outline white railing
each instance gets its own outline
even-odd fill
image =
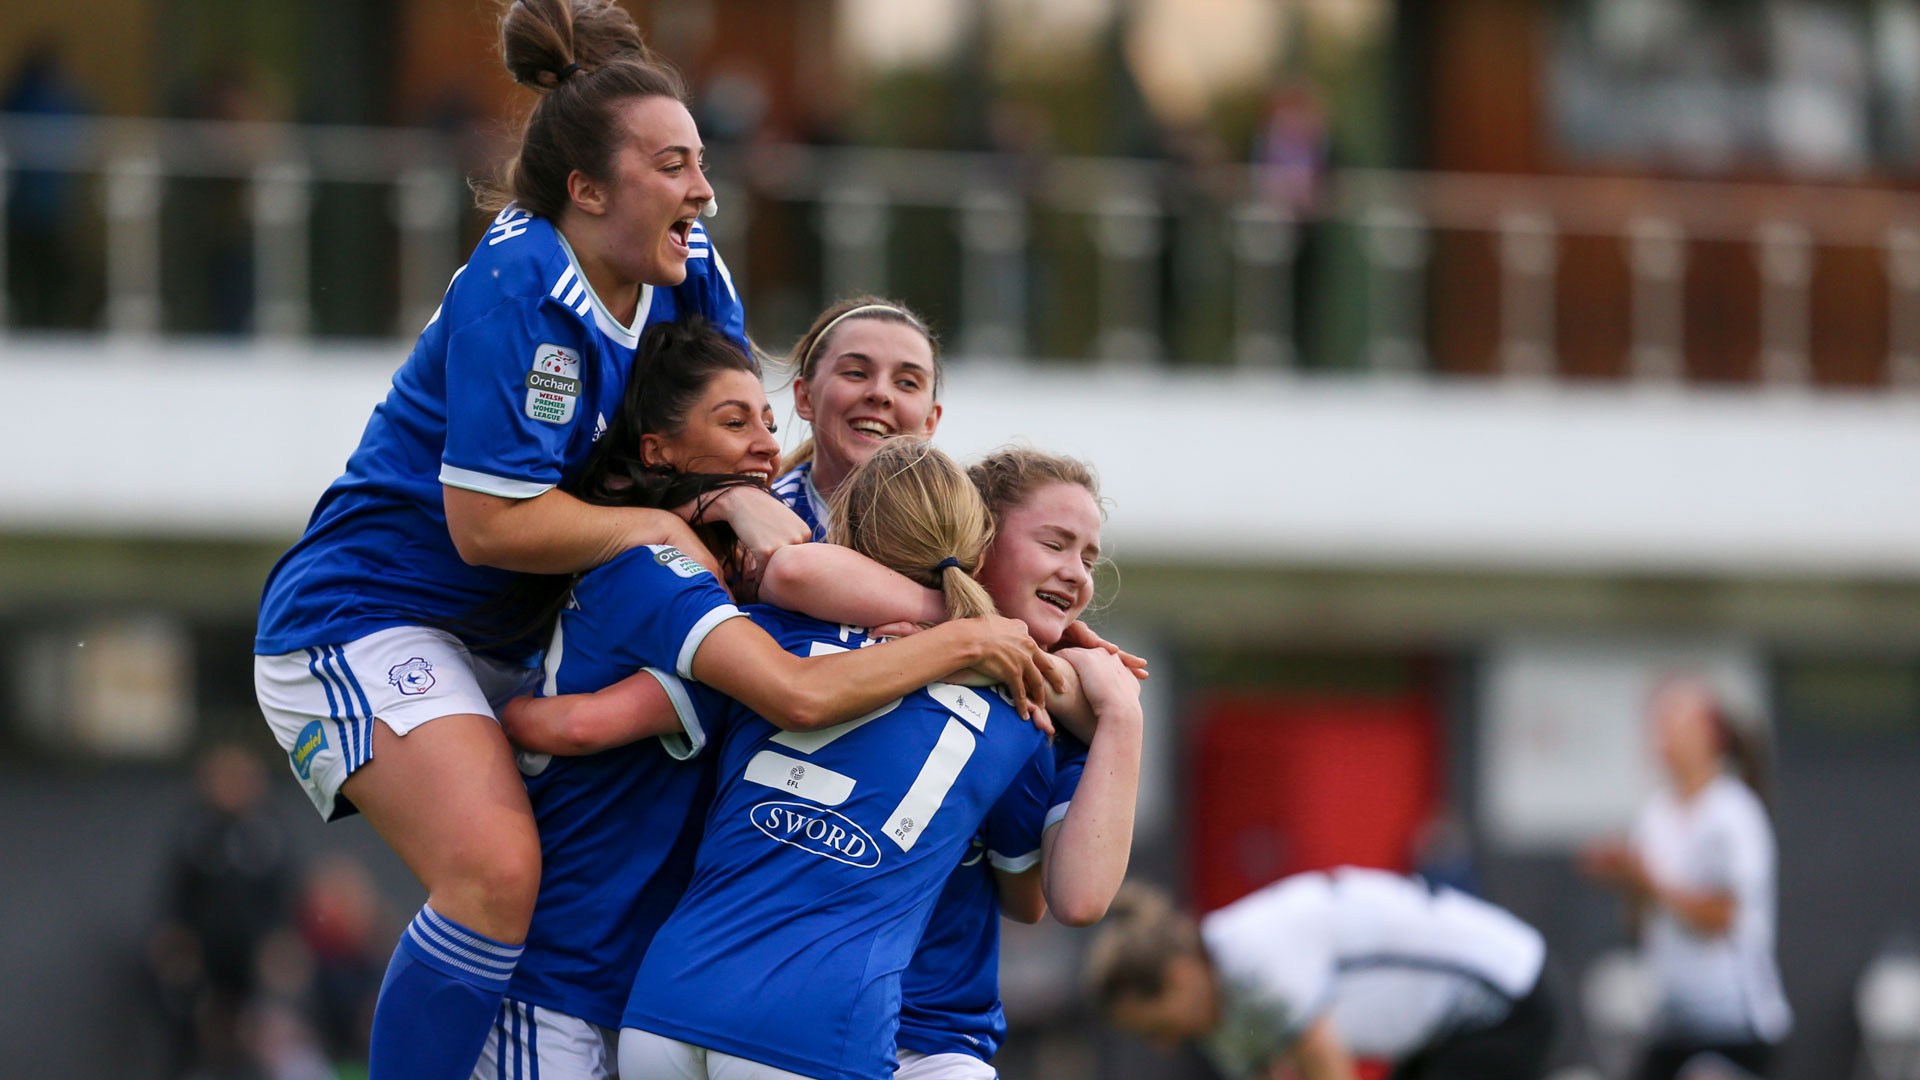
[[[1756,324],[1761,382],[1794,387],[1811,381],[1815,257],[1825,249],[1877,250],[1885,288],[1885,382],[1920,386],[1920,197],[1878,189],[1346,170],[1321,178],[1314,209],[1299,213],[1267,195],[1283,178],[1243,165],[1186,166],[1160,161],[767,145],[715,149],[719,213],[709,227],[749,297],[776,283],[752,263],[751,231],[803,224],[819,232],[817,279],[802,284],[825,296],[888,288],[898,277],[888,257],[899,211],[934,210],[947,214],[959,256],[955,348],[962,355],[1027,358],[1037,215],[1063,215],[1083,222],[1095,329],[1091,356],[1121,366],[1165,361],[1177,318],[1226,319],[1232,362],[1254,370],[1297,366],[1293,278],[1303,229],[1325,222],[1350,225],[1363,269],[1351,291],[1364,312],[1363,365],[1379,372],[1419,372],[1431,367],[1427,300],[1437,232],[1482,233],[1496,265],[1497,371],[1522,378],[1556,375],[1557,276],[1566,239],[1596,236],[1617,243],[1628,275],[1627,371],[1637,380],[1674,383],[1684,377],[1688,255],[1695,241],[1749,246],[1760,283],[1755,304],[1739,313]],[[254,334],[297,341],[313,332],[309,269],[329,230],[309,211],[317,183],[379,184],[391,189],[400,297],[393,334],[407,338],[424,322],[460,259],[466,168],[489,157],[487,148],[419,130],[198,122],[0,117],[0,166],[92,176],[101,184],[105,237],[105,331],[128,338],[161,333],[161,204],[168,179],[219,178],[245,182],[253,241]],[[1164,266],[1229,265],[1224,313],[1194,316],[1166,310]],[[811,208],[811,218],[771,213],[785,204]],[[1204,217],[1217,229],[1187,227]]]
[[[106,299],[103,330],[120,337],[141,338],[161,333],[162,207],[166,181],[212,179],[244,182],[248,195],[246,213],[252,233],[253,332],[265,338],[303,338],[311,329],[310,271],[314,244],[327,241],[326,222],[315,221],[310,209],[316,183],[385,185],[391,192],[390,211],[398,227],[399,311],[395,335],[410,336],[430,316],[463,252],[458,249],[460,217],[467,202],[459,142],[436,132],[407,129],[162,120],[0,116],[0,185],[26,170],[97,179],[104,227]],[[0,243],[0,283],[35,268],[8,266]],[[5,313],[6,291],[0,288],[0,313]]]

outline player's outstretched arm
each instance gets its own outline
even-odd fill
[[[760,583],[760,600],[823,620],[868,628],[896,622],[937,624],[946,618],[942,593],[923,586],[849,548],[831,544],[801,544],[779,548],[770,556]]]
[[[555,488],[528,499],[507,498],[448,486],[442,489],[448,528],[458,553],[465,562],[524,573],[568,574],[596,567],[631,548],[649,544],[670,544],[718,574],[720,565],[684,520],[666,510],[593,506]]]
[[[565,756],[589,754],[681,729],[680,719],[660,682],[644,670],[597,692],[540,697],[519,697],[508,703],[501,715],[502,726],[510,742],[522,749]]]
[[[1102,649],[1064,649],[1054,655],[1071,664],[1097,720],[1081,779],[1064,819],[1042,837],[1044,896],[1056,919],[1069,926],[1088,926],[1102,919],[1124,879],[1130,856],[1144,727],[1137,677],[1117,656]]]
[[[841,653],[803,658],[790,654],[762,629],[747,619],[729,619],[710,632],[691,661],[694,678],[734,698],[777,726],[792,730],[812,730],[848,721],[878,708],[959,668],[973,668],[1008,686],[1023,716],[1042,713],[1050,682],[1039,666],[1041,655],[1022,622],[995,616],[952,621],[908,638]]]

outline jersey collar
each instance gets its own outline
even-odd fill
[[[820,523],[823,529],[831,528],[831,520],[828,510],[828,501],[819,491],[814,482],[812,462],[804,464],[803,489],[816,521]]]
[[[645,326],[655,290],[652,284],[643,284],[631,326],[623,325],[612,316],[584,273],[570,244],[556,226],[554,234],[591,303],[591,308],[595,324],[607,336],[627,348],[638,347],[641,328]]]

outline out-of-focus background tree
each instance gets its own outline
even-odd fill
[[[1621,830],[1651,783],[1644,701],[1663,673],[1702,671],[1775,746],[1782,968],[1799,1021],[1778,1075],[1786,1080],[1920,1076],[1920,1009],[1899,999],[1920,892],[1920,86],[1919,0],[632,0],[651,41],[689,75],[721,210],[709,223],[762,345],[780,351],[830,299],[861,289],[894,294],[934,316],[953,363],[943,444],[966,455],[1017,437],[1094,460],[1115,499],[1105,631],[1156,661],[1135,868],[1210,908],[1291,871],[1348,862],[1422,871],[1503,903],[1545,931],[1565,987],[1567,1076],[1614,1076],[1636,1037],[1638,986],[1615,905],[1573,869],[1580,844]],[[0,367],[9,389],[0,501],[0,1076],[318,1078],[362,1069],[368,1002],[415,886],[364,824],[313,821],[253,706],[249,648],[257,593],[484,224],[463,184],[497,165],[528,97],[505,77],[481,0],[74,0],[0,7]],[[1085,936],[1049,926],[1011,929],[1004,983],[1015,1033],[998,1063],[1009,1078],[1205,1076],[1196,1058],[1160,1056],[1099,1031],[1078,1001],[1074,962]]]

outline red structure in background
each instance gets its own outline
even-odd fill
[[[1424,695],[1366,696],[1235,694],[1202,698],[1195,716],[1197,733],[1190,796],[1192,897],[1200,911],[1211,911],[1287,874],[1345,864],[1407,871],[1415,835],[1432,816],[1439,801],[1440,742],[1435,708]],[[1386,1062],[1360,1062],[1362,1080],[1385,1080],[1391,1070]]]
[[[1237,694],[1203,698],[1198,706],[1190,798],[1192,897],[1201,911],[1211,911],[1287,874],[1345,864],[1406,871],[1415,834],[1431,818],[1439,799],[1439,740],[1436,710],[1424,694],[1385,696]]]

